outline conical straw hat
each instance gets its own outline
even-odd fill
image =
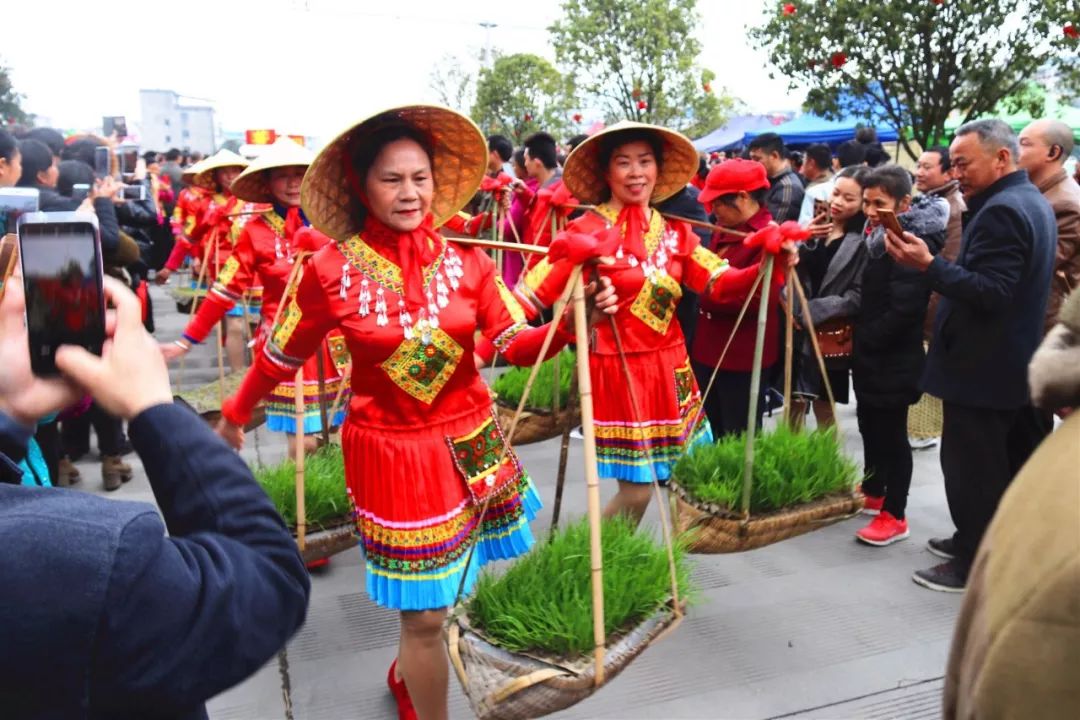
[[[403,122],[413,127],[426,137],[433,154],[433,173],[434,195],[430,209],[437,227],[467,204],[479,188],[487,167],[488,153],[486,140],[480,130],[468,117],[447,108],[430,105],[409,105],[384,111],[352,124],[320,151],[306,173],[301,190],[303,211],[314,227],[336,240],[344,240],[360,231],[359,212],[360,204],[346,176],[345,163],[350,162],[356,145],[363,142],[376,129],[390,123]]]
[[[621,121],[591,136],[576,147],[566,160],[563,173],[563,181],[576,198],[583,203],[596,204],[604,200],[606,187],[605,168],[600,167],[600,150],[605,138],[627,131],[645,131],[655,135],[661,140],[663,157],[651,199],[653,203],[661,202],[683,189],[698,170],[698,154],[691,141],[680,133],[659,126],[630,121]]]
[[[236,167],[245,168],[250,164],[247,160],[239,155],[227,149],[223,149],[200,162],[198,170],[192,177],[192,184],[211,190],[216,188],[213,174],[215,170],[227,167]]]
[[[205,159],[194,163],[183,169],[181,173],[181,181],[189,185],[193,183],[194,176],[202,169]]]
[[[270,169],[286,167],[302,167],[307,168],[315,157],[314,153],[287,137],[281,137],[248,166],[233,182],[231,188],[232,194],[245,201],[256,203],[272,203],[275,199],[269,187]]]

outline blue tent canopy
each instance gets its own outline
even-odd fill
[[[801,146],[816,143],[823,143],[834,145],[854,138],[857,125],[866,123],[855,118],[849,118],[833,121],[809,113],[798,118],[771,128],[748,130],[743,137],[743,142],[748,143],[753,138],[766,132],[774,132],[780,135],[786,145]],[[877,128],[879,142],[888,142],[897,140],[897,133],[892,128]]]
[[[763,115],[747,115],[733,117],[723,126],[692,142],[699,152],[710,153],[716,151],[731,149],[742,145],[745,134],[751,131],[757,130],[764,132],[776,127],[775,116]]]

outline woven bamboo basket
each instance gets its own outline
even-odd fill
[[[910,437],[921,439],[936,438],[942,436],[943,420],[943,404],[939,398],[924,393],[917,403],[910,407],[908,415],[908,433]]]
[[[514,446],[544,441],[559,436],[569,422],[574,426],[581,423],[580,408],[576,405],[573,411],[565,409],[557,413],[535,409],[524,411],[518,421],[513,438],[508,438]],[[515,412],[515,408],[496,402],[499,425],[508,432]]]
[[[359,542],[353,521],[348,518],[343,518],[338,521],[322,526],[317,532],[309,532],[305,534],[305,547],[301,554],[305,564],[328,558],[339,553],[356,547]],[[296,528],[292,527],[292,535],[296,537]]]
[[[740,552],[761,547],[800,535],[847,518],[860,511],[865,500],[857,493],[833,495],[808,503],[744,519],[740,516],[721,506],[697,501],[673,479],[668,485],[674,496],[674,528],[679,535],[685,535],[691,552],[714,554]]]
[[[590,654],[572,659],[509,652],[494,645],[469,624],[467,616],[463,613],[451,619],[447,633],[448,647],[452,663],[478,720],[523,720],[540,717],[572,706],[596,692],[594,660]],[[677,617],[669,603],[625,634],[609,640],[604,659],[605,685],[664,632],[674,627]]]
[[[187,405],[212,426],[216,425],[221,416],[221,401],[222,393],[218,379],[175,395],[174,399]],[[224,396],[229,397],[237,392],[242,382],[245,373],[242,371],[226,373],[224,380]],[[251,421],[244,427],[245,431],[249,431],[262,425],[265,421],[265,407],[260,403],[253,411]]]

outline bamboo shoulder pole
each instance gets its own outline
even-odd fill
[[[219,375],[219,408],[223,407],[225,398],[225,382],[224,359],[224,334],[223,327],[224,319],[217,324],[217,355]],[[214,250],[215,276],[215,282],[220,271],[219,256],[219,247],[215,237]]]
[[[297,371],[295,378],[294,395],[295,419],[295,479],[297,544],[301,553],[306,549],[306,534],[305,483],[305,465],[304,440],[305,436],[304,423],[305,412],[304,393],[304,374],[302,368]]]
[[[604,683],[605,635],[603,577],[603,568],[601,544],[601,513],[595,430],[593,412],[591,379],[589,365],[587,314],[583,284],[579,274],[573,287],[573,306],[577,352],[577,369],[584,441],[585,474],[587,483],[587,503],[590,528],[590,548],[595,657],[595,686],[599,687]]]
[[[785,425],[790,427],[791,415],[791,407],[793,396],[793,364],[794,324],[793,309],[792,305],[794,293],[792,277],[794,271],[789,269],[786,273],[787,277],[785,283],[788,295],[787,300],[784,304],[785,318],[785,347],[784,370],[784,404],[783,421]]]
[[[749,518],[754,458],[754,442],[757,429],[757,410],[759,401],[764,343],[768,318],[769,292],[771,284],[771,277],[775,259],[773,255],[766,254],[761,294],[759,302],[757,331],[751,377],[748,419],[747,424],[744,473],[742,492],[742,511],[744,516]]]

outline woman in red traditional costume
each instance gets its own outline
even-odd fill
[[[236,198],[246,202],[271,205],[271,209],[254,215],[243,227],[229,257],[223,265],[205,300],[187,326],[181,339],[163,347],[164,354],[170,360],[187,352],[192,345],[203,342],[213,329],[254,285],[263,287],[262,320],[255,347],[256,354],[260,351],[277,316],[279,304],[301,251],[296,235],[299,229],[309,224],[300,206],[300,189],[304,174],[314,155],[286,136],[271,146],[232,182],[231,189]],[[344,380],[341,373],[349,358],[340,333],[332,333],[313,356],[309,357],[303,368],[304,432],[309,451],[314,449],[317,433],[322,430],[320,400],[328,406],[333,403]],[[290,457],[294,456],[296,435],[295,380],[279,383],[270,395],[266,410],[268,430],[288,433]],[[345,413],[341,411],[328,421],[332,428],[340,425]]]
[[[448,242],[433,227],[459,210],[479,188],[489,155],[483,135],[467,117],[441,107],[409,106],[384,112],[350,127],[321,151],[309,168],[302,187],[303,207],[314,227],[335,239],[306,261],[297,290],[236,395],[225,402],[220,433],[237,447],[254,405],[278,383],[291,377],[331,329],[341,329],[352,357],[351,399],[342,434],[347,483],[366,559],[366,591],[376,603],[402,612],[399,654],[387,677],[403,718],[441,719],[447,716],[448,665],[441,635],[447,607],[454,603],[463,580],[467,592],[484,563],[523,554],[534,542],[528,524],[541,506],[531,481],[507,443],[492,411],[491,395],[474,364],[474,340],[477,329],[513,363],[528,364],[536,359],[548,327],[530,328],[522,309],[498,275],[493,261],[482,250]],[[548,354],[553,354],[573,337],[561,326]],[[614,312],[616,299],[609,289],[597,296],[598,305]]]
[[[654,475],[663,482],[687,444],[711,441],[711,430],[701,411],[701,397],[675,313],[684,286],[714,302],[744,301],[759,272],[759,263],[738,270],[702,245],[686,223],[667,220],[652,206],[684,188],[698,168],[698,155],[689,140],[679,133],[656,126],[622,121],[592,136],[577,146],[566,161],[562,180],[578,200],[594,207],[567,225],[567,232],[600,234],[617,247],[615,264],[598,270],[610,279],[621,302],[613,321],[596,326],[589,357],[593,388],[596,440],[600,476],[619,480],[619,490],[604,512],[608,516],[623,513],[639,522],[648,505]],[[565,262],[543,259],[524,275],[515,292],[532,313],[538,313],[558,299],[572,270]],[[785,267],[795,263],[797,255],[790,253],[776,266],[775,277],[782,278]],[[619,354],[620,343],[630,372],[626,372]]]

